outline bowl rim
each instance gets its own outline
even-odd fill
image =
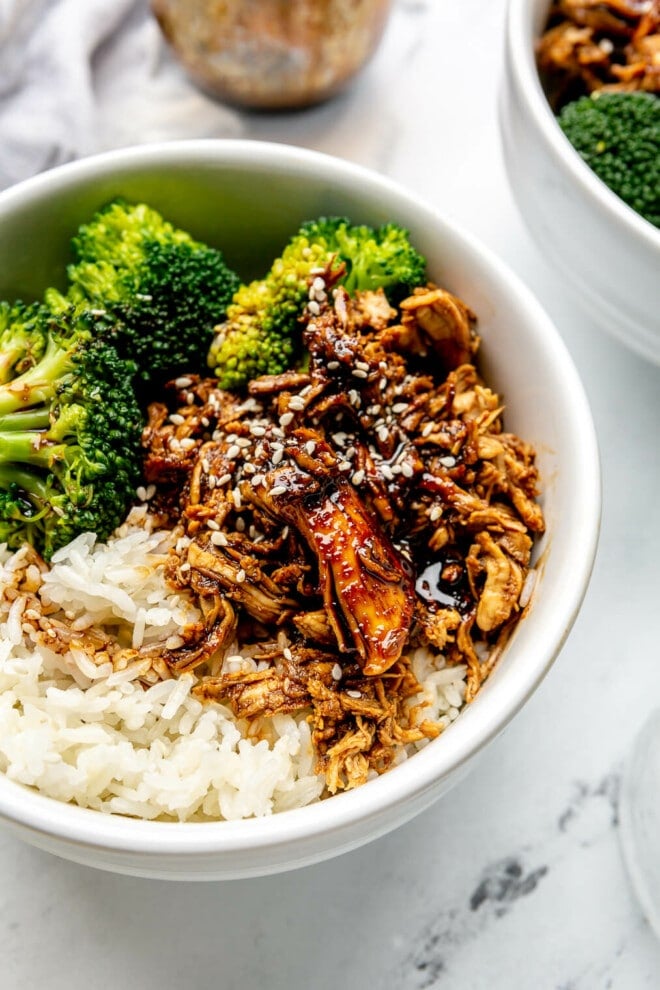
[[[518,96],[526,105],[532,122],[545,142],[546,149],[565,170],[581,192],[592,199],[597,206],[602,209],[611,222],[622,226],[630,236],[638,238],[652,251],[660,252],[660,230],[639,215],[603,182],[585,162],[561,130],[543,89],[534,54],[534,43],[537,37],[535,19],[539,14],[548,12],[551,0],[508,0],[505,30],[505,42],[508,64],[515,80]]]
[[[426,202],[391,179],[365,167],[333,156],[289,145],[242,139],[210,139],[158,143],[113,150],[55,167],[0,193],[0,222],[4,213],[25,206],[33,197],[74,187],[79,179],[102,178],[117,168],[165,167],[179,169],[188,165],[241,164],[261,168],[292,168],[328,182],[364,184],[414,212],[423,212],[436,230],[461,247],[485,269],[507,285],[507,292],[524,311],[529,331],[537,337],[547,359],[565,384],[563,414],[576,424],[574,461],[580,498],[571,524],[574,541],[572,545],[571,578],[557,593],[557,620],[553,637],[538,646],[536,654],[514,686],[507,685],[506,705],[486,704],[475,732],[467,711],[443,735],[443,746],[428,745],[400,766],[354,790],[336,794],[329,800],[259,818],[211,822],[164,822],[129,818],[68,804],[36,792],[0,774],[0,817],[37,837],[47,835],[67,845],[135,854],[152,861],[159,857],[247,854],[276,849],[331,833],[348,835],[356,822],[377,824],[391,807],[421,799],[436,788],[437,782],[465,765],[503,729],[534,692],[555,661],[574,622],[587,589],[597,550],[601,508],[601,478],[597,437],[588,401],[568,348],[537,300],[517,275],[486,246]],[[471,707],[478,708],[479,695]]]

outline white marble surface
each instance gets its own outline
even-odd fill
[[[305,145],[370,165],[409,186],[497,250],[524,279],[552,315],[572,352],[592,404],[602,452],[604,496],[602,537],[593,580],[582,611],[562,653],[540,690],[462,784],[411,824],[357,851],[315,867],[265,879],[217,884],[169,884],[104,874],[50,857],[0,831],[0,984],[2,990],[197,987],[333,990],[337,987],[412,990],[425,987],[504,990],[637,990],[660,987],[660,948],[637,906],[623,868],[618,842],[617,805],[621,766],[636,731],[660,695],[658,613],[660,368],[647,364],[607,337],[577,310],[527,234],[507,187],[498,140],[496,111],[505,0],[400,0],[378,56],[356,85],[337,101],[301,115],[240,117],[238,129],[246,136]]]

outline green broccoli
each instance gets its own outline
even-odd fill
[[[29,303],[17,302],[13,304],[0,300],[0,383],[6,382],[20,374],[39,360],[45,348],[46,338],[43,330],[42,307],[40,303]]]
[[[15,550],[28,541],[47,558],[81,532],[92,531],[104,540],[124,519],[139,482],[142,418],[132,384],[136,370],[134,363],[121,359],[108,337],[109,324],[72,306],[53,317],[42,305],[34,310],[33,337],[43,342],[38,360],[25,339],[25,324],[19,319],[16,324],[16,349],[30,355],[26,370],[0,383],[0,541]],[[11,325],[4,310],[6,322],[2,335],[6,346],[11,347]],[[21,359],[13,366],[20,372]]]
[[[53,310],[71,302],[107,312],[115,323],[114,340],[119,354],[136,362],[138,370],[138,387],[146,397],[150,385],[157,385],[183,372],[203,372],[214,326],[224,319],[226,308],[240,282],[239,278],[227,265],[221,252],[196,240],[164,219],[157,211],[142,203],[131,204],[118,200],[109,204],[79,229],[72,243],[74,262],[68,266],[69,287],[65,299],[52,289],[45,296]]]
[[[561,128],[586,163],[605,184],[635,211],[656,227],[660,227],[660,99],[651,93],[637,92],[596,92],[589,96],[582,97],[562,107],[558,119]]]
[[[344,273],[337,281],[349,291],[384,289],[391,303],[397,302],[413,288],[426,280],[426,261],[410,244],[408,232],[392,222],[376,229],[363,225],[354,226],[346,218],[332,217],[306,222],[291,239],[264,278],[240,287],[227,309],[226,322],[221,325],[209,351],[208,362],[223,388],[238,389],[257,375],[278,373],[290,367],[300,343],[299,325],[315,273],[344,265]]]

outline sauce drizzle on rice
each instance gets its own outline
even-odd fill
[[[191,595],[173,591],[165,575],[164,559],[178,539],[175,531],[153,530],[154,519],[145,506],[133,510],[126,524],[105,544],[98,544],[91,535],[80,538],[61,551],[49,571],[28,546],[13,554],[2,552],[0,566],[0,768],[8,777],[54,798],[106,812],[152,819],[202,821],[263,815],[316,801],[323,793],[324,779],[315,773],[311,731],[304,716],[278,715],[262,721],[257,732],[222,704],[204,705],[190,693],[198,680],[195,673],[161,679],[152,646],[160,646],[181,624],[192,625],[200,619]],[[412,661],[420,680],[429,672],[426,691],[430,715],[446,725],[458,713],[464,690],[464,667],[431,672],[422,650]],[[226,656],[225,669],[257,669],[257,662],[247,652]],[[136,652],[126,645],[140,616],[144,623],[142,648]]]

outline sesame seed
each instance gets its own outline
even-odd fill
[[[300,396],[294,396],[289,399],[288,408],[291,410],[299,411],[305,409],[305,404],[304,399]]]
[[[429,517],[430,521],[434,522],[438,520],[442,515],[442,508],[437,505],[433,505],[429,513]]]
[[[402,402],[392,405],[392,411],[396,414],[402,413],[408,409],[408,403]]]
[[[337,681],[341,680],[342,676],[342,670],[341,666],[336,662],[331,670],[332,678]]]
[[[286,486],[282,485],[275,485],[270,490],[270,495],[273,497],[278,496],[283,494],[287,492]]]
[[[192,379],[188,377],[180,377],[175,380],[175,386],[180,389],[187,388],[192,384]]]
[[[216,479],[217,485],[224,485],[230,482],[232,478],[231,473],[227,472],[221,476]]]
[[[245,521],[242,517],[238,517],[236,521],[236,530],[239,532],[244,532],[246,527],[245,525]]]
[[[391,481],[394,477],[392,470],[388,464],[381,464],[381,471],[383,475],[386,479]]]
[[[272,455],[272,461],[273,465],[279,464],[282,460],[284,453],[282,447],[276,449]]]
[[[196,446],[196,441],[191,438],[184,438],[179,441],[182,450],[190,450]]]
[[[257,486],[262,483],[264,479],[264,475],[262,473],[258,473],[253,476],[252,481],[252,486]]]
[[[349,398],[350,403],[354,406],[359,406],[361,401],[359,394],[356,390],[352,389],[348,392]]]
[[[252,444],[251,439],[244,437],[238,437],[236,440],[236,444],[243,450],[249,448]]]
[[[284,657],[286,660],[290,661],[294,658],[293,657],[292,653],[289,647],[285,647],[282,652]]]
[[[379,382],[379,387],[381,391],[385,390],[388,384],[388,380],[386,377],[382,377]]]
[[[195,397],[193,393],[188,393],[186,396],[186,403],[187,405],[191,405],[195,402]]]
[[[316,316],[320,314],[320,307],[317,301],[311,298],[307,306],[309,312]]]
[[[177,425],[181,425],[185,423],[185,417],[178,413],[174,413],[169,416],[169,420],[172,424]]]
[[[328,370],[335,370],[339,368],[340,366],[340,362],[336,360],[331,360],[333,361],[328,362],[327,367]]]
[[[139,486],[136,491],[137,498],[141,501],[146,501],[146,490],[143,486]]]
[[[361,692],[356,690],[347,690],[346,693],[349,697],[356,699],[361,698],[362,696]]]
[[[207,527],[212,530],[214,531],[218,531],[220,527],[216,520],[210,519],[208,520],[207,521]]]
[[[207,429],[210,425],[210,421],[207,416],[203,416],[200,420],[201,424]]]
[[[309,393],[312,389],[312,385],[308,384],[300,390],[299,395],[301,396],[305,396],[309,394]]]
[[[351,480],[354,485],[359,486],[364,479],[365,475],[364,469],[360,469],[354,473]]]
[[[316,447],[316,442],[310,439],[305,445],[306,450],[309,456],[311,456],[315,453]]]
[[[245,570],[241,568],[236,575],[236,582],[241,583],[245,582],[247,575]]]
[[[264,436],[266,432],[265,428],[261,426],[253,425],[251,428],[251,432],[254,436],[259,437]]]
[[[180,566],[179,570],[183,573],[188,572],[191,568],[191,564],[187,561],[183,563]]]
[[[281,534],[282,538],[282,539],[286,539],[288,537],[289,533],[289,527],[287,524],[282,530]]]
[[[355,367],[359,370],[362,370],[368,372],[370,367],[368,363],[361,361],[357,361],[356,359],[355,363]]]
[[[351,371],[353,376],[361,379],[366,379],[368,376],[368,372],[359,368],[355,368]]]
[[[257,468],[253,464],[249,463],[245,463],[243,467],[244,474],[251,475],[255,474]]]
[[[232,460],[236,458],[240,453],[240,448],[235,442],[227,449],[226,453],[227,459]]]
[[[227,546],[228,541],[224,533],[217,531],[212,533],[210,539],[211,543],[217,546]]]
[[[324,291],[326,286],[325,280],[317,276],[314,279],[312,283],[312,288],[316,291]]]
[[[286,427],[291,423],[294,418],[293,412],[286,412],[279,417],[279,422],[282,427]]]
[[[444,456],[439,459],[440,463],[445,467],[454,467],[456,464],[456,458],[450,455],[448,456]]]
[[[384,425],[378,428],[377,433],[378,439],[382,442],[386,442],[389,438],[389,430]]]
[[[240,509],[242,504],[242,500],[240,491],[237,487],[232,490],[232,496],[235,508]]]
[[[350,471],[352,468],[352,464],[348,461],[343,461],[338,464],[338,471],[343,472]]]
[[[414,473],[412,466],[407,462],[401,463],[401,471],[403,475],[407,478],[411,478]]]
[[[428,437],[433,431],[434,427],[434,423],[429,423],[424,426],[422,433],[422,437]]]

